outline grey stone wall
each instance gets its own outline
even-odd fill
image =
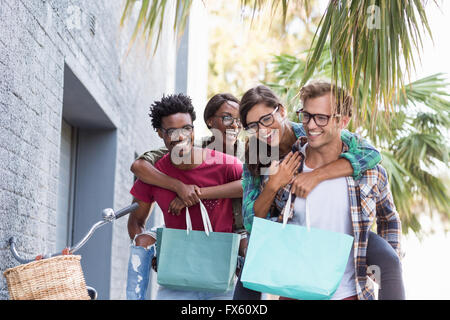
[[[42,252],[52,252],[60,248],[55,248],[55,231],[57,200],[59,151],[64,83],[64,63],[69,66],[92,95],[117,128],[117,152],[114,202],[110,207],[119,208],[131,203],[129,191],[133,181],[129,168],[135,154],[160,145],[160,141],[151,129],[147,113],[150,102],[174,90],[176,44],[171,28],[166,28],[157,55],[149,59],[142,48],[136,47],[124,60],[124,55],[127,49],[132,25],[118,28],[124,1],[92,0],[79,1],[57,0],[0,0],[0,272],[18,264],[12,257],[7,246],[7,238],[15,235],[19,240],[18,246],[21,254],[30,257]],[[113,229],[111,284],[110,295],[111,299],[124,299],[129,242],[126,227],[126,220],[115,222]],[[0,299],[8,299],[5,277],[0,277]]]

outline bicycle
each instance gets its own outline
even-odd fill
[[[122,217],[132,212],[138,208],[138,203],[134,203],[126,207],[115,212],[112,208],[107,208],[102,211],[102,220],[95,223],[81,240],[75,246],[66,248],[60,252],[47,255],[39,255],[33,259],[26,259],[20,256],[16,248],[16,239],[14,236],[9,238],[8,243],[13,256],[21,265],[8,269],[4,272],[5,276],[8,280],[7,274],[13,272],[11,271],[23,265],[27,265],[34,262],[60,256],[73,256],[73,254],[85,245],[97,229]],[[85,286],[88,292],[88,297],[92,300],[97,300],[97,292],[95,288],[89,286]],[[84,277],[81,269],[81,265],[79,265],[79,271],[81,274],[83,284],[84,282]],[[11,295],[10,281],[7,280],[9,290]],[[79,257],[78,259],[78,265],[79,263]]]

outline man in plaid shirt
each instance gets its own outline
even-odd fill
[[[378,234],[393,248],[397,257],[401,257],[400,248],[401,222],[389,188],[387,173],[381,165],[376,165],[374,168],[364,171],[358,180],[351,176],[323,181],[307,196],[311,214],[311,226],[349,234],[354,237],[354,244],[344,276],[334,298],[339,299],[353,299],[366,300],[375,298],[372,285],[367,276],[368,258],[368,241],[372,225],[376,221]],[[272,165],[275,174],[283,174],[285,166],[289,166],[296,152],[300,153],[301,163],[298,173],[309,172],[339,158],[341,154],[348,151],[349,146],[341,141],[341,132],[351,119],[352,98],[339,88],[334,89],[329,83],[319,82],[305,86],[300,93],[303,107],[298,116],[306,132],[306,136],[300,137],[293,147],[292,154],[287,155],[279,164]],[[272,205],[272,215],[283,211],[289,192],[293,195],[290,211],[289,223],[304,224],[306,200],[302,197],[295,197],[297,190],[294,179],[292,184],[288,184],[279,190]],[[397,299],[405,298],[400,266],[393,277],[397,281],[395,291],[391,296]],[[373,242],[382,240],[375,235],[370,238]],[[269,179],[269,175],[262,182],[263,189]]]

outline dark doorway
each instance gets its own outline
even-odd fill
[[[69,245],[77,243],[88,231],[93,224],[101,219],[101,213],[104,208],[112,208],[114,201],[114,187],[117,145],[117,135],[116,128],[100,106],[79,79],[69,67],[65,65],[64,76],[63,121],[73,128],[72,133],[76,136],[71,140],[75,142],[74,150],[71,154],[73,165],[71,175],[73,189],[69,203],[68,234],[71,239]],[[99,299],[109,299],[110,293],[112,225],[107,225],[99,229],[84,247],[76,253],[82,256],[81,262],[87,285],[97,288]]]

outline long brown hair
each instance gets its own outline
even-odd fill
[[[247,120],[246,118],[249,111],[257,104],[264,104],[268,107],[275,109],[276,107],[281,105],[280,99],[276,95],[271,89],[263,85],[259,85],[259,86],[249,89],[242,97],[239,111],[242,124],[244,128],[247,127]],[[247,165],[249,171],[254,178],[259,176],[261,173],[261,168],[270,166],[270,163],[262,163],[260,158],[259,160],[260,149],[263,149],[270,159],[271,157],[271,147],[257,138],[256,136],[251,136],[246,139],[245,150],[245,162]],[[252,146],[252,151],[251,155],[249,146]],[[250,160],[256,158],[256,163]],[[256,151],[256,155],[253,153]]]

